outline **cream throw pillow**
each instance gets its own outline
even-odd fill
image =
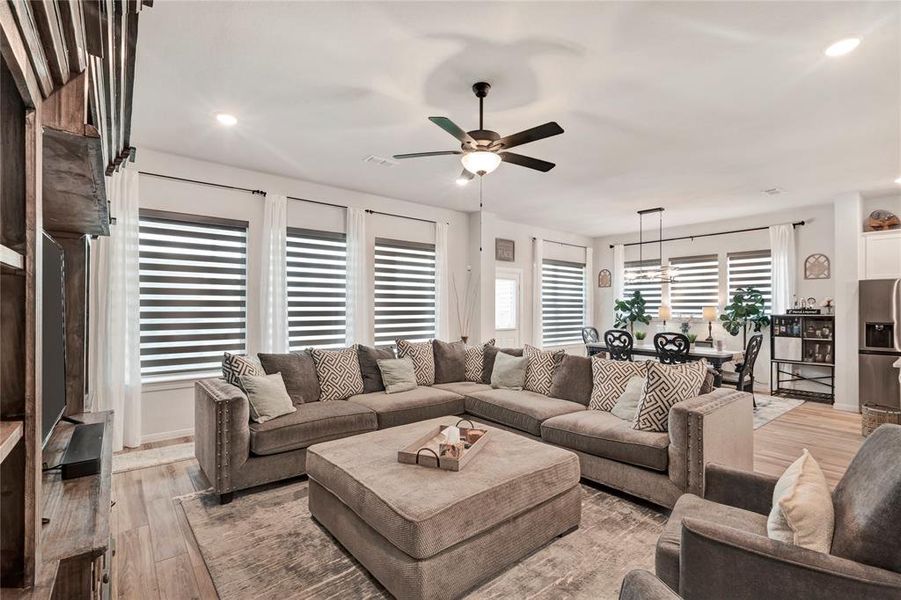
[[[248,400],[251,419],[257,423],[262,423],[287,414],[294,413],[296,409],[287,391],[282,377],[280,373],[269,375],[240,375],[241,387],[245,390]]]
[[[767,530],[769,538],[825,553],[830,552],[834,529],[834,510],[831,494],[823,472],[808,450],[804,449],[801,457],[789,466],[777,482],[773,496],[773,506],[767,521]]]

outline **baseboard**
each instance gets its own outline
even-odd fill
[[[147,443],[163,441],[176,438],[194,435],[194,429],[192,428],[185,429],[166,432],[155,433],[142,436],[141,441],[142,445]]]
[[[846,404],[834,403],[832,407],[836,410],[847,412],[858,413],[860,412],[860,408],[858,404]]]

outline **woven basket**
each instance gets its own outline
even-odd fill
[[[901,424],[901,409],[877,405],[873,405],[869,404],[862,407],[862,435],[866,437],[873,432],[876,428],[885,423],[894,424]]]

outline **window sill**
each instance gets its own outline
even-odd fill
[[[192,388],[197,381],[214,377],[219,376],[220,372],[212,372],[205,374],[188,376],[180,378],[164,379],[142,382],[141,389],[142,393]]]

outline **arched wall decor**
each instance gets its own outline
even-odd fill
[[[604,288],[611,287],[612,283],[612,275],[610,270],[606,269],[601,269],[598,274],[598,288]]]
[[[830,260],[825,254],[815,253],[810,255],[805,259],[804,268],[804,273],[805,279],[811,280],[820,279],[831,279],[831,265]]]

